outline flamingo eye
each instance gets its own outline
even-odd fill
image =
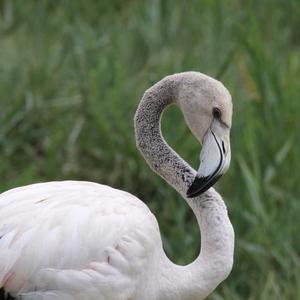
[[[215,107],[213,109],[213,113],[212,111],[214,118],[215,118],[219,120],[221,119],[221,112],[219,108]]]

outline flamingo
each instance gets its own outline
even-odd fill
[[[230,163],[230,134],[232,111],[231,96],[221,82],[199,72],[184,72],[165,77],[146,91],[140,102],[134,118],[136,144],[150,167],[178,192],[194,212],[201,232],[201,247],[199,256],[191,263],[185,266],[177,265],[170,261],[164,252],[158,224],[154,216],[146,205],[136,197],[126,192],[93,182],[77,181],[67,181],[38,183],[9,190],[0,195],[0,287],[14,299],[31,300],[175,300],[197,300],[206,298],[231,272],[233,262],[234,242],[234,232],[224,203],[221,197],[212,186],[228,168]],[[176,104],[181,110],[188,127],[202,145],[199,170],[195,171],[167,144],[161,134],[160,123],[163,110],[170,104]]]

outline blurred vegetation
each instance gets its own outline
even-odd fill
[[[167,254],[178,263],[188,263],[199,253],[199,231],[194,217],[182,199],[162,180],[150,170],[135,148],[132,119],[138,102],[146,88],[168,74],[189,70],[197,70],[220,79],[231,92],[234,103],[234,117],[231,137],[232,149],[232,162],[230,170],[216,186],[225,198],[236,234],[235,264],[232,274],[208,299],[300,299],[300,201],[299,197],[300,103],[300,0],[229,1],[197,0],[184,1],[162,0],[142,1],[134,0],[86,1],[72,0],[52,1],[48,0],[32,1],[1,0],[0,5],[0,162],[1,191],[17,186],[40,181],[71,179],[96,181],[129,191],[146,201],[159,220]],[[165,115],[163,123],[164,133],[170,144],[195,167],[198,163],[199,146],[186,127],[178,110],[172,107]]]

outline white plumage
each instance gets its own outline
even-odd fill
[[[156,252],[152,250],[161,244],[159,231],[155,218],[144,203],[130,194],[107,186],[89,182],[67,181],[58,182],[40,183],[10,190],[0,195],[0,222],[1,226],[0,261],[0,283],[13,294],[20,293],[21,288],[24,299],[81,299],[128,299],[136,287],[137,281],[133,279],[140,269],[151,268],[151,256]],[[25,294],[33,288],[40,291]],[[47,295],[41,291],[50,290]]]
[[[222,197],[211,186],[227,170],[230,160],[230,150],[229,137],[232,105],[229,93],[221,83],[200,73],[188,72],[166,77],[144,93],[135,117],[135,129],[137,144],[150,167],[160,175],[181,194],[196,216],[201,232],[201,250],[197,260],[186,266],[179,266],[172,263],[164,253],[157,221],[145,204],[134,196],[128,193],[95,183],[78,181],[69,181],[40,183],[13,189],[0,195],[0,287],[18,299],[28,300],[202,300],[217,287],[230,273],[233,261],[234,234]],[[204,143],[201,158],[201,165],[198,174],[168,146],[161,135],[160,126],[160,117],[165,107],[173,103],[180,107],[189,126],[198,140]],[[218,115],[213,114],[216,105],[219,111]]]

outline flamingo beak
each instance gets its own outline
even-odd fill
[[[230,150],[229,135],[229,131],[219,130],[214,131],[211,127],[206,134],[203,140],[203,146],[200,155],[200,166],[196,176],[193,182],[187,191],[187,197],[192,198],[198,196],[206,191],[217,182],[222,175],[228,170],[230,163],[231,155]]]

